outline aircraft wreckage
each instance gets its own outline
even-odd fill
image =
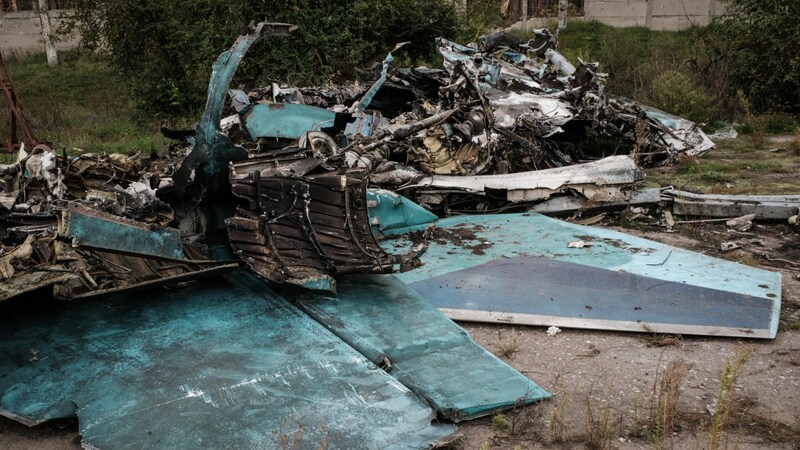
[[[85,448],[257,446],[269,442],[291,447],[374,448],[427,448],[447,441],[455,423],[548,398],[550,394],[475,344],[463,329],[447,319],[600,329],[774,338],[780,309],[781,275],[610,231],[563,222],[537,213],[559,214],[642,205],[708,215],[749,214],[759,218],[784,218],[797,213],[798,197],[723,198],[663,189],[636,190],[640,165],[667,164],[683,155],[700,156],[714,145],[694,123],[604,92],[605,77],[594,63],[572,64],[556,51],[553,37],[543,29],[528,43],[498,32],[469,47],[439,39],[444,68],[392,69],[390,53],[372,82],[305,88],[270,86],[245,92],[228,88],[247,49],[264,37],[289,35],[292,26],[260,22],[215,61],[205,111],[196,130],[164,132],[181,143],[167,155],[59,155],[43,144],[17,154],[15,163],[0,167],[4,185],[0,197],[0,296],[5,337],[0,343],[0,413],[32,426],[48,420],[78,417]],[[599,138],[616,141],[619,154],[597,154],[593,145]],[[37,294],[48,287],[56,299],[87,299],[77,302],[47,302]]]

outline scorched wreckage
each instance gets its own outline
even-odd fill
[[[774,338],[780,304],[780,275],[700,255],[618,233],[554,220],[536,213],[571,214],[654,205],[685,214],[700,202],[712,202],[721,216],[734,211],[765,219],[797,214],[798,197],[760,198],[743,209],[741,199],[708,198],[667,188],[636,190],[641,165],[669,164],[683,155],[700,156],[715,146],[694,123],[604,92],[605,76],[594,63],[574,65],[556,50],[554,36],[541,29],[526,43],[500,31],[469,46],[438,39],[444,68],[393,68],[390,53],[372,80],[305,88],[270,86],[244,91],[229,88],[238,65],[251,45],[265,37],[289,35],[292,25],[259,22],[216,59],[210,81],[206,109],[196,130],[163,130],[178,142],[167,155],[59,155],[44,144],[18,152],[16,162],[2,167],[1,209],[0,301],[49,286],[58,300],[101,296],[104,300],[46,304],[42,311],[15,307],[0,320],[9,331],[0,345],[0,413],[29,424],[79,415],[84,446],[117,447],[136,441],[146,446],[255,445],[283,433],[311,446],[325,441],[338,448],[427,447],[446,441],[454,426],[430,421],[437,415],[454,423],[549,397],[548,393],[473,343],[466,333],[439,312],[458,320]],[[126,292],[151,288],[145,299]],[[723,288],[713,273],[729,274]],[[712,309],[720,314],[685,314]]]

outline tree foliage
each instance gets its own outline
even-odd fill
[[[168,0],[75,0],[75,12],[71,25],[81,33],[83,48],[107,52],[114,67],[120,70],[130,82],[134,95],[148,112],[164,115],[183,115],[202,108],[212,63],[219,54],[230,47],[236,37],[246,31],[246,26],[252,19],[291,23],[300,26],[290,37],[268,39],[253,47],[237,73],[237,82],[249,86],[274,82],[296,85],[320,84],[337,78],[357,76],[357,71],[380,59],[399,42],[410,41],[403,51],[411,61],[430,59],[434,52],[434,38],[438,36],[454,37],[459,31],[459,16],[451,2],[439,0],[395,0],[388,2],[360,0],[339,0],[330,2],[274,0],[195,0],[191,2]]]
[[[797,22],[800,17],[800,0],[727,0],[725,14],[713,21],[709,29],[709,47],[720,58],[729,60],[736,88],[743,90],[752,105],[759,111],[783,111],[800,114],[800,27]]]

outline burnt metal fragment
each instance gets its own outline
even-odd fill
[[[335,290],[336,283],[333,275],[352,273],[388,273],[393,271],[393,266],[402,262],[402,258],[390,255],[381,249],[371,231],[367,209],[366,190],[367,184],[364,172],[352,171],[346,174],[328,173],[293,178],[279,175],[267,176],[256,170],[246,177],[231,180],[234,194],[246,200],[248,204],[237,209],[236,216],[227,220],[229,239],[234,251],[258,274],[273,282],[286,282],[316,289]]]

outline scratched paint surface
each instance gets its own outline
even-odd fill
[[[332,126],[336,117],[335,113],[326,109],[302,104],[279,103],[277,104],[256,104],[247,114],[245,125],[246,130],[254,141],[264,137],[274,138],[299,139],[304,133]]]
[[[389,357],[394,367],[391,373],[399,381],[424,398],[447,418],[456,421],[471,419],[550,397],[549,393],[475,343],[466,331],[445,317],[421,297],[392,275],[360,275],[340,278],[338,286],[338,294],[325,296],[301,292],[291,294],[305,311],[364,354],[379,352]]]
[[[431,425],[435,413],[418,396],[250,275],[237,273],[226,279],[208,280],[194,287],[172,291],[154,290],[142,294],[71,303],[24,305],[17,303],[2,306],[0,325],[6,337],[0,342],[0,411],[31,423],[78,415],[85,445],[100,448],[185,448],[278,447],[281,442],[297,442],[297,448],[316,448],[325,441],[332,448],[428,448],[435,440],[453,433],[453,425]]]
[[[492,261],[499,258],[515,256],[538,256],[640,275],[747,295],[780,299],[780,274],[727,261],[607,229],[573,224],[534,213],[473,216],[459,216],[436,221],[436,228],[455,231],[464,230],[474,233],[475,239],[466,241],[461,246],[446,238],[432,241],[423,258],[425,263],[422,267],[396,275],[405,282],[410,283]],[[568,243],[579,240],[589,241],[593,245],[583,248],[568,248]],[[403,247],[397,247],[397,240],[387,240],[383,245],[394,252],[402,251]],[[758,285],[768,285],[766,289]]]
[[[127,252],[132,251],[141,254],[176,259],[184,259],[183,244],[179,232],[174,229],[149,230],[81,213],[80,211],[71,211],[70,216],[68,236],[76,239],[79,244],[97,248]]]
[[[454,217],[440,220],[434,225],[443,232],[435,233],[423,258],[424,266],[395,275],[438,307],[467,310],[502,311],[502,306],[494,307],[490,301],[477,308],[465,304],[475,297],[485,297],[487,286],[479,287],[474,296],[463,286],[456,290],[456,284],[463,281],[465,271],[508,258],[523,257],[541,257],[603,269],[647,277],[669,283],[684,284],[753,298],[768,304],[767,336],[761,337],[774,337],[778,323],[781,299],[781,274],[763,270],[715,258],[607,229],[572,224],[538,214],[532,213]],[[450,303],[440,301],[444,293],[437,288],[436,295],[429,295],[433,278],[442,287],[449,285],[453,292],[449,299],[460,299],[464,306],[456,308]],[[396,253],[404,251],[413,244],[407,238],[384,240],[383,247]],[[591,246],[580,248],[568,248],[568,243],[580,240],[590,242]],[[686,304],[674,312],[676,316],[686,312]],[[698,309],[691,309],[696,314],[707,314],[698,304]],[[491,282],[500,284],[512,281],[496,278]],[[515,311],[523,313],[537,313],[530,309]],[[579,313],[572,311],[571,315],[577,319]]]
[[[517,256],[502,259],[414,283],[412,288],[434,305],[458,319],[519,323],[535,325],[688,334],[700,334],[741,337],[774,338],[776,330],[771,329],[773,306],[772,299],[749,296],[681,283],[674,283],[619,271],[613,271],[541,257]]]

